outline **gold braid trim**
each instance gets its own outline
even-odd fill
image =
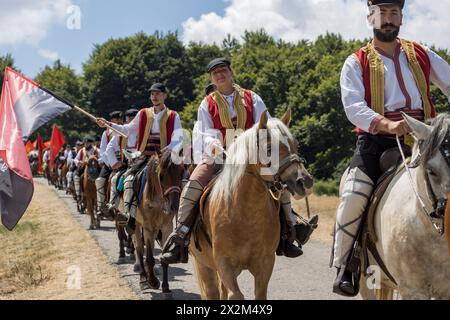
[[[371,95],[371,107],[373,110],[381,115],[384,115],[384,108],[385,104],[384,97],[385,75],[384,64],[380,56],[372,44],[373,43],[369,43],[363,50],[365,50],[368,58],[370,71]]]
[[[237,85],[233,85],[236,91],[235,99],[234,97],[233,105],[236,111],[237,117],[237,129],[245,129],[245,125],[247,120],[247,113],[244,102],[244,90]],[[235,129],[233,125],[228,104],[222,95],[217,91],[216,91],[211,94],[213,99],[218,105],[220,121],[222,125],[225,129]]]
[[[404,39],[400,39],[403,50],[404,49],[409,65],[409,67],[414,77],[417,86],[421,95],[423,104],[425,119],[426,120],[431,118],[432,107],[431,106],[428,95],[428,87],[425,75],[417,59],[415,49],[413,42]]]
[[[159,122],[160,134],[160,141],[161,149],[167,146],[167,122],[169,115],[168,108],[166,107],[164,111],[164,113]]]
[[[143,137],[141,144],[139,147],[139,150],[141,153],[144,152],[146,147],[147,141],[149,137],[153,123],[154,117],[153,108],[146,108],[145,111],[147,117],[147,121]]]

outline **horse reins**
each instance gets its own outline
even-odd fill
[[[443,236],[445,231],[443,223],[440,227],[433,219],[443,220],[445,212],[445,208],[447,204],[447,199],[438,199],[434,193],[430,183],[428,174],[425,174],[426,178],[426,182],[427,188],[430,192],[432,198],[433,206],[433,212],[428,212],[428,211],[414,184],[410,168],[414,168],[418,166],[421,155],[416,159],[413,164],[409,165],[408,166],[404,152],[401,146],[400,140],[398,136],[396,136],[397,143],[403,162],[404,167],[407,172],[412,189],[421,206],[422,210],[434,228],[439,234],[441,236]],[[441,145],[440,150],[450,167],[450,149],[444,149]],[[447,145],[450,146],[448,138],[445,139],[446,144],[443,146]]]

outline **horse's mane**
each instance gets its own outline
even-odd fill
[[[450,114],[445,113],[437,115],[437,117],[427,122],[433,127],[432,133],[428,139],[421,142],[422,158],[424,164],[430,159],[437,148],[439,148],[448,133],[450,126]]]
[[[156,201],[162,197],[162,194],[160,180],[160,161],[159,157],[155,153],[149,160],[147,164],[147,183],[146,196],[146,200],[151,202]]]
[[[244,175],[249,162],[255,164],[258,158],[258,136],[259,122],[250,129],[241,134],[229,147],[227,151],[228,155],[226,159],[224,167],[217,180],[211,192],[211,198],[216,199],[221,199],[227,202],[231,200],[232,196],[237,188],[239,183]],[[267,128],[271,139],[276,139],[281,142],[285,141],[286,139],[293,140],[293,137],[286,125],[281,120],[274,118],[270,118],[267,123]]]

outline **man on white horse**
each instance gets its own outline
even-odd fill
[[[435,109],[430,97],[430,82],[435,84],[450,100],[450,69],[448,64],[432,50],[414,42],[398,38],[403,16],[404,0],[368,0],[369,11],[368,20],[373,27],[374,39],[365,46],[346,59],[341,75],[341,86],[343,106],[349,121],[357,127],[358,139],[355,152],[351,161],[347,177],[342,185],[341,198],[337,211],[333,265],[337,270],[337,277],[333,286],[333,292],[347,296],[353,296],[357,294],[352,273],[346,269],[356,236],[362,221],[362,217],[377,182],[381,175],[379,160],[384,151],[397,146],[395,136],[401,137],[402,144],[410,145],[408,134],[411,130],[400,114],[401,110],[416,119],[422,121],[435,117]]]
[[[108,122],[104,119],[99,119],[97,123],[102,127],[106,123],[128,136],[133,135],[137,135],[138,139],[138,150],[142,155],[132,164],[125,174],[126,178],[124,188],[124,212],[120,214],[119,218],[128,221],[127,227],[132,231],[134,230],[138,204],[136,196],[133,189],[133,185],[136,175],[144,169],[149,159],[153,154],[167,150],[173,151],[183,142],[183,136],[181,122],[178,113],[169,109],[165,104],[168,94],[165,84],[160,83],[154,83],[149,90],[150,99],[154,107],[141,109],[134,119],[128,124],[122,126]]]
[[[127,160],[124,156],[123,149],[126,149],[128,152],[133,153],[137,151],[137,134],[130,134],[127,139],[121,136],[114,136],[108,144],[106,149],[105,156],[110,164],[113,171],[111,181],[110,200],[107,206],[107,215],[111,215],[114,216],[119,204],[119,196],[117,188],[118,179],[124,174],[127,168]],[[136,116],[140,110],[134,109],[130,109],[125,112],[125,124],[129,124]]]
[[[218,58],[213,60],[208,64],[207,69],[212,82],[216,87],[212,87],[205,92],[210,92],[202,102],[199,108],[196,129],[203,136],[204,148],[207,155],[214,156],[222,153],[222,140],[227,146],[228,134],[227,130],[247,130],[260,120],[261,114],[267,110],[263,101],[256,93],[241,88],[234,83],[230,60],[223,58]],[[165,246],[161,261],[169,264],[187,262],[187,249],[190,232],[196,217],[194,209],[207,185],[220,169],[221,165],[206,156],[197,166],[193,172],[187,184],[182,191],[178,215],[177,228],[169,238]],[[297,257],[302,254],[302,250],[293,244],[295,237],[295,224],[292,212],[289,192],[284,192],[281,200],[281,204],[285,219],[289,227],[289,233],[286,237],[283,254],[289,257]],[[298,224],[306,229],[309,236],[313,228],[308,224]],[[209,135],[213,131],[221,133],[221,139]]]
[[[112,171],[111,166],[105,153],[108,144],[111,140],[113,136],[111,129],[106,129],[102,134],[99,152],[99,163],[102,163],[103,165],[99,175],[95,182],[97,193],[97,213],[100,214],[105,211],[106,207],[106,182],[109,178]],[[121,111],[114,111],[109,114],[111,123],[123,124],[123,115]]]

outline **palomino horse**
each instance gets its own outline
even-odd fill
[[[161,157],[157,155],[153,155],[148,162],[147,167],[147,181],[145,185],[142,201],[138,205],[136,224],[136,231],[134,237],[137,257],[136,264],[139,265],[141,286],[147,285],[153,289],[159,289],[160,283],[154,272],[155,261],[153,251],[156,239],[162,247],[173,230],[173,220],[178,210],[180,198],[182,178],[184,172],[184,168],[183,164],[175,164],[172,160],[172,151],[165,151]],[[170,294],[168,279],[168,264],[161,264],[163,271],[163,275],[162,290],[164,294]],[[146,252],[146,266],[143,257],[144,245]],[[144,244],[140,241],[143,233]]]
[[[439,220],[432,220],[429,213],[436,212],[438,200],[448,199],[450,191],[450,118],[447,114],[439,116],[428,125],[403,114],[417,140],[413,148],[411,167],[412,184],[406,170],[397,175],[389,186],[381,200],[375,215],[376,247],[387,269],[397,283],[395,285],[382,271],[379,279],[373,279],[377,274],[369,278],[362,276],[360,284],[362,297],[368,299],[378,298],[391,300],[395,289],[403,299],[450,299],[450,262],[447,249],[449,244],[433,225],[432,221],[439,226]],[[380,286],[378,290],[368,290],[368,284],[373,280],[378,280]],[[422,208],[420,201],[424,203],[426,209]],[[421,200],[416,197],[414,188]],[[376,264],[371,258],[370,263]]]
[[[90,217],[90,225],[89,229],[100,228],[100,220],[97,214],[97,199],[95,181],[99,174],[100,170],[100,166],[98,160],[95,156],[90,156],[84,170],[83,179],[82,181],[83,185],[83,201]]]
[[[279,197],[285,185],[297,200],[311,193],[312,179],[296,153],[298,145],[287,126],[291,118],[290,109],[281,119],[268,119],[266,111],[261,117],[260,123],[241,134],[229,148],[224,168],[216,180],[211,192],[205,202],[202,217],[205,230],[197,229],[193,235],[197,241],[191,241],[189,249],[194,258],[194,263],[203,299],[244,299],[236,279],[243,270],[249,270],[255,279],[255,299],[267,299],[268,284],[272,274],[275,260],[275,254],[280,238],[280,204],[275,199]],[[267,151],[271,149],[271,164],[275,165],[274,156],[278,156],[280,165],[270,174],[260,170],[268,169],[262,160],[258,145]],[[278,193],[268,189],[273,185],[279,185]],[[267,139],[262,139],[260,133],[267,132]],[[209,242],[205,233],[209,235]],[[199,244],[198,249],[195,242]]]

